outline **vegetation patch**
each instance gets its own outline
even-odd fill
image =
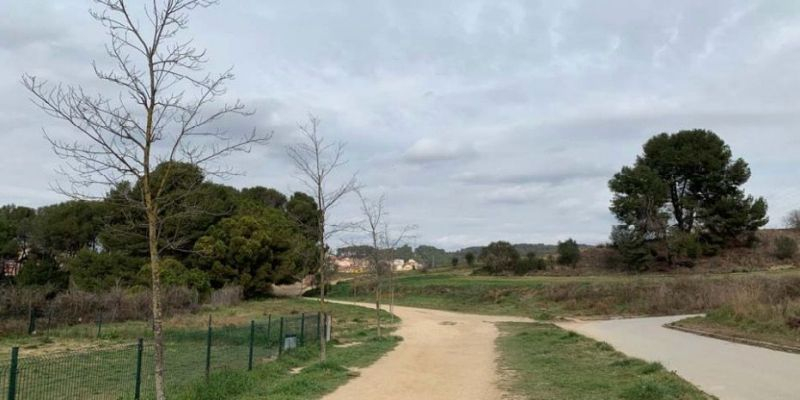
[[[748,303],[743,299],[710,311],[704,317],[694,317],[679,321],[673,324],[678,327],[717,337],[747,342],[748,344],[759,345],[776,349],[800,349],[800,300],[789,300],[771,304],[755,301]],[[747,293],[738,293],[742,298],[746,297]]]
[[[783,310],[785,303],[788,315],[793,315],[788,305],[800,300],[800,273],[793,270],[747,273],[694,275],[613,275],[562,277],[524,277],[470,276],[464,273],[452,272],[402,275],[394,279],[395,304],[483,314],[523,316],[546,320],[574,316],[599,316],[620,315],[624,316],[667,315],[701,313],[734,304],[751,304],[757,308]],[[366,301],[370,298],[372,289],[369,280],[357,280],[332,286],[330,295],[337,298]]]
[[[676,375],[667,371],[659,363],[649,363],[623,355],[607,344],[594,341],[572,332],[568,332],[550,324],[503,323],[499,325],[501,333],[496,343],[501,354],[500,364],[502,369],[509,371],[503,382],[506,389],[514,396],[533,400],[568,399],[675,400],[706,399],[710,397]]]

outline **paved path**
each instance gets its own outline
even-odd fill
[[[800,355],[787,353],[720,340],[664,328],[663,325],[687,317],[683,316],[561,323],[559,326],[610,344],[625,354],[650,361],[659,361],[669,370],[673,370],[705,392],[716,396],[721,400],[767,400],[800,399]]]
[[[493,322],[506,321],[531,321],[523,318],[485,316],[394,306],[394,312],[403,320],[396,334],[404,338],[395,349],[372,365],[362,370],[360,375],[323,399],[328,400],[348,400],[359,399],[382,400],[406,399],[445,400],[455,399],[464,400],[500,400],[504,394],[497,386],[498,380],[494,342],[499,333]],[[358,304],[368,307],[375,307],[368,304]]]

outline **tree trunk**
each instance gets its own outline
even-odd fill
[[[394,312],[394,278],[393,276],[394,272],[392,269],[390,272],[390,305],[389,310],[391,318],[391,322],[393,325],[395,321]]]
[[[321,241],[320,256],[320,308],[325,319],[326,314],[325,299],[326,270],[325,259],[325,247],[324,240]],[[322,336],[320,338],[320,361],[325,363],[327,350],[326,345],[326,333],[327,329],[320,330]]]
[[[381,317],[380,313],[381,309],[381,281],[379,276],[376,289],[376,317],[377,337],[381,337]]]
[[[164,379],[165,373],[164,346],[161,299],[160,268],[160,259],[158,250],[157,223],[157,213],[146,183],[145,196],[147,203],[148,239],[150,256],[150,261],[152,285],[152,306],[155,362],[154,371],[154,378],[156,397],[157,400],[166,400]]]

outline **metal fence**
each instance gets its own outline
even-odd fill
[[[52,355],[21,357],[18,348],[13,348],[9,361],[0,363],[0,395],[9,400],[91,399],[154,399],[154,350],[152,342],[139,339],[134,343],[93,350],[69,352]],[[254,366],[274,359],[295,348],[318,342],[320,336],[330,340],[332,318],[328,315],[316,314],[300,314],[291,316],[271,317],[261,321],[252,321],[248,326],[213,326],[210,321],[207,331],[189,330],[170,330],[165,332],[166,348],[165,352],[166,388],[168,393],[177,393],[203,382],[214,372],[228,369],[251,370]]]

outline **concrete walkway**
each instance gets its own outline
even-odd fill
[[[630,356],[662,363],[668,370],[672,370],[704,391],[723,400],[800,400],[800,355],[782,352],[715,339],[665,328],[665,324],[688,317],[686,316],[664,317],[561,323],[561,327],[610,344],[618,350]]]

